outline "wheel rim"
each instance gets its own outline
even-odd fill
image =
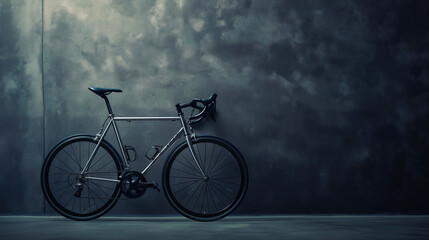
[[[119,191],[119,185],[115,182],[111,182],[82,178],[81,182],[82,186],[80,196],[76,196],[77,190],[76,185],[79,181],[80,172],[97,144],[91,139],[79,139],[60,146],[52,153],[47,166],[45,175],[46,191],[48,198],[56,208],[67,215],[78,217],[88,217],[96,215],[109,207],[118,195]],[[118,179],[119,173],[119,166],[112,151],[101,144],[93,160],[89,166],[86,176],[113,179]]]
[[[166,187],[171,200],[178,209],[190,217],[195,217],[207,219],[223,215],[236,206],[237,202],[242,198],[246,180],[245,169],[239,155],[228,146],[222,142],[205,139],[200,139],[193,144],[197,157],[200,161],[201,167],[206,174],[204,179],[192,156],[186,145],[173,156],[174,161],[169,161],[168,176]]]

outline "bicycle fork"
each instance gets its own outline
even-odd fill
[[[204,180],[208,179],[202,168],[199,162],[193,146],[191,138],[192,138],[192,136],[189,132],[189,129],[184,118],[183,113],[179,113],[179,115],[183,129],[185,137],[187,143],[191,154],[197,166],[201,173]]]

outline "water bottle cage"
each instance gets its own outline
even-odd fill
[[[148,149],[145,155],[146,155],[146,158],[152,161],[158,154],[162,148],[162,146],[157,145],[153,145],[152,147]],[[148,155],[153,155],[151,156]]]
[[[133,162],[137,160],[138,158],[137,152],[136,151],[133,147],[125,145],[124,148],[125,148],[125,152],[127,159],[129,162]],[[132,160],[130,157],[129,151],[131,151],[134,153],[134,157]]]

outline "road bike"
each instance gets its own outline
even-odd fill
[[[217,95],[213,93],[208,99],[195,98],[188,103],[176,104],[177,116],[171,117],[160,117],[118,116],[113,113],[107,95],[114,92],[122,92],[121,89],[89,87],[90,90],[105,100],[109,115],[96,135],[79,134],[70,136],[59,142],[49,153],[44,162],[41,173],[41,182],[44,195],[47,201],[54,210],[65,217],[75,220],[90,220],[100,217],[112,209],[122,195],[131,198],[141,197],[148,188],[160,191],[161,187],[155,182],[146,180],[145,175],[151,168],[180,137],[185,136],[185,141],[179,144],[170,154],[165,162],[162,177],[162,188],[168,201],[174,209],[184,216],[197,221],[212,221],[220,219],[226,216],[236,209],[244,197],[248,186],[248,171],[244,158],[237,148],[229,142],[218,137],[210,136],[197,136],[192,126],[200,122],[208,116],[214,117],[216,110],[216,101]],[[142,171],[130,171],[130,164],[137,159],[136,150],[132,147],[123,144],[117,124],[118,121],[180,121],[181,127],[168,143],[163,146],[154,145],[145,155],[150,161]],[[106,134],[112,126],[119,148],[119,153],[105,138]],[[187,120],[182,110],[189,107],[191,112]]]

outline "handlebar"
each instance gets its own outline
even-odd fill
[[[179,114],[182,114],[181,108],[193,107],[191,108],[196,109],[201,110],[199,111],[201,112],[194,116],[190,116],[189,119],[189,124],[194,124],[198,123],[204,119],[208,114],[212,117],[213,120],[215,120],[214,116],[216,112],[216,101],[217,95],[216,93],[212,93],[210,97],[206,99],[196,98],[194,98],[191,102],[187,103],[179,104],[176,105],[176,108]],[[203,105],[202,106],[198,105],[199,103]]]

